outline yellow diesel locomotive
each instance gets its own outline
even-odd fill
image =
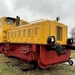
[[[56,20],[52,21],[53,20],[39,20],[32,22],[30,22],[30,23],[24,20],[21,20],[20,17],[17,16],[16,18],[8,17],[4,17],[0,18],[0,52],[1,52],[7,55],[8,56],[12,56],[20,58],[22,60],[29,62],[33,61],[38,63],[38,65],[42,68],[46,68],[52,65],[59,64],[57,63],[62,63],[68,61],[71,66],[73,63],[72,59],[71,61],[70,59],[71,49],[75,49],[75,48],[73,45],[72,47],[73,40],[72,38],[68,38],[68,27],[65,25],[57,21],[60,19],[57,16]]]

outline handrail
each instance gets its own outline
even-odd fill
[[[33,23],[37,22],[44,21],[44,19],[41,19],[37,20],[29,22],[29,23]]]

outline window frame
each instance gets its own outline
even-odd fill
[[[62,40],[62,29],[64,29],[60,26],[57,26],[57,40]]]

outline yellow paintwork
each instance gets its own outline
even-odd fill
[[[17,43],[24,43],[39,44],[47,44],[47,38],[50,36],[55,36],[56,41],[57,43],[66,44],[67,43],[68,35],[67,26],[63,24],[56,21],[46,20],[37,22],[29,24],[28,24],[21,26],[12,28],[8,30],[7,35],[7,42],[11,42],[14,43],[12,42]],[[62,32],[61,33],[62,37],[61,40],[57,40],[57,28],[55,27],[59,26],[62,27]],[[9,34],[10,32],[10,37],[8,36]],[[24,34],[24,32],[25,33],[25,37]],[[25,32],[24,31],[25,29]]]
[[[6,23],[5,21],[7,17],[4,17],[0,18],[1,23],[0,21],[0,42],[7,42],[7,31],[11,28],[17,27],[16,26],[16,22],[12,25]],[[22,22],[26,22],[27,21],[21,20],[20,21],[20,25],[22,25]],[[27,22],[27,23],[28,23],[29,22]]]

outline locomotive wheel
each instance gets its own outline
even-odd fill
[[[69,65],[73,66],[71,65],[73,65],[73,61],[72,60],[68,60]]]

